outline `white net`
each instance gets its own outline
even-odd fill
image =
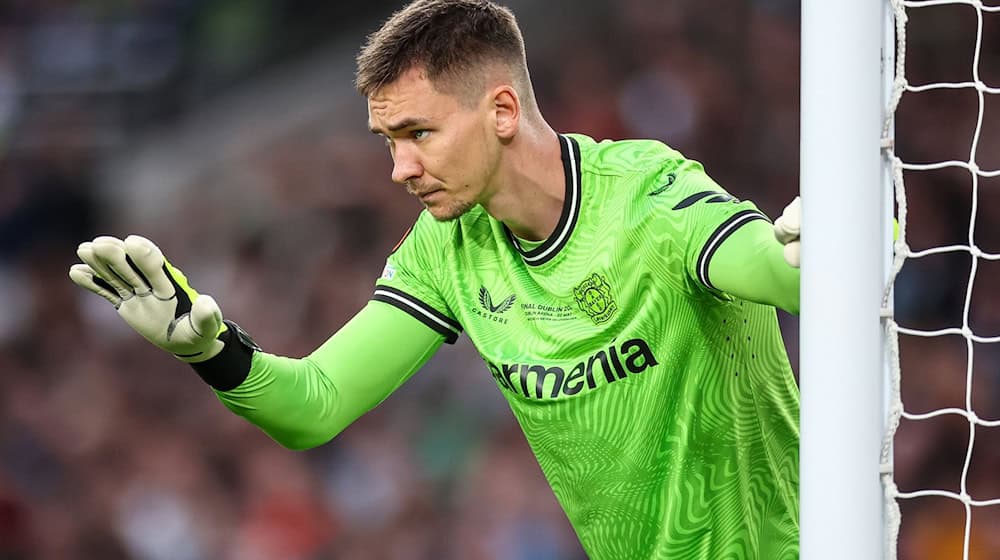
[[[978,0],[891,0],[896,26],[895,75],[883,135],[883,146],[892,177],[899,229],[883,311],[890,356],[887,428],[881,457],[887,516],[887,558],[939,558],[943,560],[1000,558],[1000,546],[995,537],[1000,531],[996,509],[978,519],[978,512],[1000,505],[1000,491],[996,485],[969,483],[975,460],[994,461],[978,467],[978,472],[993,471],[980,479],[1000,479],[994,447],[985,434],[1000,425],[1000,415],[991,403],[1000,399],[976,397],[976,390],[996,390],[997,363],[977,356],[977,352],[994,356],[1000,336],[990,336],[975,320],[974,293],[977,302],[985,300],[993,275],[982,271],[992,261],[1000,260],[1000,254],[981,249],[984,228],[992,226],[997,212],[981,208],[989,178],[1000,177],[996,157],[991,161],[983,140],[996,135],[997,120],[986,118],[988,103],[1000,93],[1000,87],[990,87],[983,78],[984,68],[996,68],[999,60],[988,66],[983,56],[990,53],[990,42],[984,47],[984,28],[990,29],[989,18],[1000,18],[1000,6],[989,6]],[[920,425],[951,418],[950,435],[953,451],[964,448],[964,457],[954,482],[935,488],[909,488],[899,475],[902,461],[896,438],[902,424]],[[950,318],[954,323],[925,328],[932,321],[915,319],[897,311],[899,281],[903,266],[920,268],[919,262],[937,256],[956,257],[946,261],[955,282],[966,281],[964,294],[957,288],[954,305],[961,303],[961,315]],[[908,198],[942,196],[912,191],[942,182],[926,178],[933,174],[948,174],[948,185],[963,183],[961,196],[970,195],[961,208],[969,208],[964,241],[919,247],[911,234],[927,226],[920,222],[908,223]],[[936,23],[926,28],[971,42],[971,75],[967,58],[950,62],[969,75],[968,80],[909,82],[907,55],[909,23],[916,16]],[[957,402],[927,407],[928,399],[918,398],[904,403],[905,388],[911,381],[908,371],[901,376],[901,363],[906,361],[906,344],[929,346],[932,340],[950,339],[964,343],[964,380],[960,371],[944,371],[936,361],[916,365],[933,372],[936,380],[965,390]],[[893,129],[904,126],[900,104],[908,97],[920,94],[938,95],[934,102],[918,105],[929,110],[937,107],[947,115],[937,121],[926,117],[926,111],[912,113],[919,123],[905,126],[908,133],[941,138],[963,133],[967,152],[954,159],[942,158],[938,161],[907,161],[911,154],[896,155],[904,139],[893,140]],[[950,506],[964,509],[964,524],[959,514],[950,548],[946,542],[937,548],[906,546],[906,526],[911,522],[906,503],[935,497],[923,511],[938,512],[942,521]],[[955,117],[958,106],[970,109],[971,139]],[[947,551],[948,557],[935,556],[935,551]],[[938,48],[924,51],[942,53],[948,49]],[[920,157],[928,150],[913,150]],[[993,299],[1000,295],[994,284]],[[946,96],[964,96],[949,101]],[[955,267],[958,261],[971,264]]]

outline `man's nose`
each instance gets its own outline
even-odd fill
[[[413,179],[418,178],[423,174],[423,169],[417,156],[412,149],[404,143],[398,143],[393,156],[393,164],[392,179],[395,183],[404,184]]]

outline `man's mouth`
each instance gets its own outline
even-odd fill
[[[411,191],[411,195],[412,194],[417,197],[421,200],[426,200],[431,197],[436,193],[441,191],[443,189],[437,188],[434,188],[420,192],[416,191]]]
[[[437,189],[429,191],[419,195],[420,200],[425,202],[432,198],[436,193],[442,192],[441,189]]]

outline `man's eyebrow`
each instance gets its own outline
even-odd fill
[[[417,126],[426,126],[429,121],[423,118],[407,118],[386,127],[389,132],[395,132],[404,129]],[[384,132],[380,129],[370,124],[369,127],[371,132],[375,134],[383,134]]]

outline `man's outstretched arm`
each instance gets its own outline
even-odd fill
[[[302,360],[266,354],[234,323],[224,320],[215,300],[192,289],[183,274],[167,262],[157,246],[143,237],[131,236],[123,240],[106,236],[82,244],[77,252],[83,262],[70,268],[70,278],[77,284],[101,296],[114,305],[119,315],[137,332],[152,343],[193,366],[228,408],[257,425],[281,444],[297,450],[323,444],[365,412],[373,408],[414,373],[443,342],[444,336],[393,306],[373,301],[317,350]]]
[[[233,390],[216,392],[219,398],[229,409],[258,426],[284,446],[295,449],[304,449],[325,443],[363,414],[376,406],[420,368],[444,342],[443,336],[398,308],[373,300],[314,352],[302,359],[293,359],[255,351],[247,377]]]

